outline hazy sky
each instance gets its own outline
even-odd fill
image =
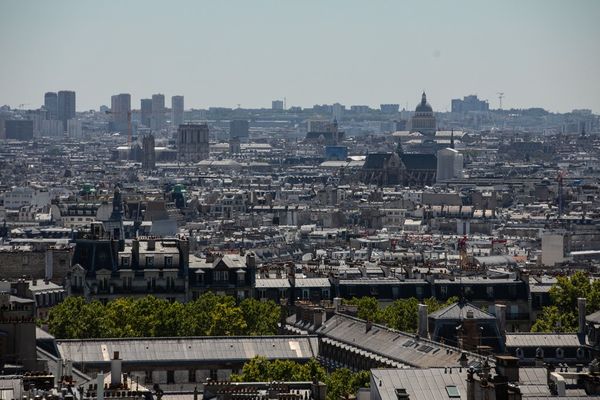
[[[450,108],[450,99],[474,93],[489,101],[492,108],[498,108],[497,92],[505,92],[504,107],[543,107],[555,112],[587,107],[600,114],[600,1],[596,0],[439,0],[416,1],[286,0],[194,1],[62,0],[42,1],[0,0],[0,104],[35,108],[43,103],[43,92],[65,89],[76,90],[78,111],[109,104],[111,94],[131,92],[134,107],[139,109],[139,99],[163,92],[170,107],[170,95],[184,94],[186,108],[215,106],[270,107],[271,100],[286,97],[288,107],[339,102],[345,105],[395,103],[414,108],[424,88],[434,109],[442,111]]]

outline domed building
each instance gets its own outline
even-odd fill
[[[431,137],[435,136],[436,130],[436,120],[432,108],[428,102],[426,96],[425,92],[423,92],[421,102],[417,106],[413,115],[410,120],[410,132],[418,132],[426,136]]]

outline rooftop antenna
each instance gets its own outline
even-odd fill
[[[504,96],[504,92],[497,92],[499,100],[499,110],[502,110],[503,108],[503,106],[502,101]]]

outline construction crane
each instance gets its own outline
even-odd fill
[[[497,93],[499,100],[499,110],[502,110],[503,108],[502,101],[504,96],[504,92],[497,92]]]
[[[129,111],[126,112],[127,116],[128,130],[128,145],[131,146],[132,142],[132,132],[131,117],[132,113],[130,109]],[[105,111],[106,114],[117,114],[115,115],[125,114],[122,112],[114,112],[110,110]]]

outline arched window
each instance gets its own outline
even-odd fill
[[[542,348],[538,347],[536,350],[536,358],[544,358],[544,352]]]
[[[577,350],[577,358],[579,359],[583,359],[585,356],[585,352],[583,347],[579,347]]]
[[[561,359],[564,357],[564,350],[561,348],[557,348],[556,351],[556,358]]]
[[[524,358],[524,354],[523,349],[519,348],[517,348],[516,351],[516,356],[519,358]]]

